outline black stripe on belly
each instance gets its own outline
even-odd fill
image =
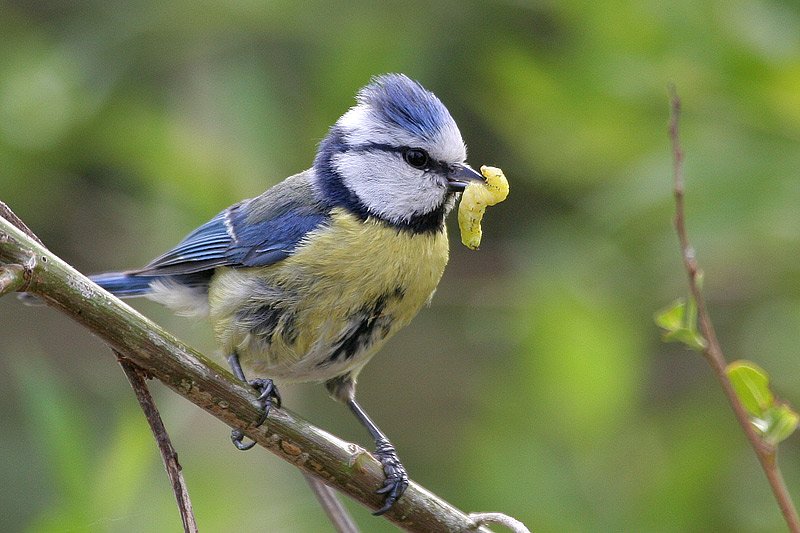
[[[254,336],[269,339],[272,335],[277,327],[284,310],[268,305],[252,308],[246,308],[236,313],[236,323],[245,328]]]
[[[294,309],[289,303],[295,300],[294,294],[289,291],[277,288],[264,280],[260,280],[252,298],[246,306],[236,312],[234,322],[237,327],[244,329],[266,349],[271,344],[276,333],[281,336],[286,344],[292,345],[297,341],[298,333],[297,316]]]
[[[362,308],[350,316],[348,321],[351,325],[335,344],[330,356],[326,360],[321,362],[318,366],[322,366],[342,360],[347,361],[371,345],[378,340],[383,340],[389,334],[394,317],[383,313],[389,300],[394,299],[401,299],[405,291],[399,286],[393,292],[382,295],[371,304]]]
[[[272,343],[276,330],[280,330],[278,334],[282,336],[286,344],[292,345],[296,342],[298,335],[296,314],[286,308],[269,305],[264,305],[259,307],[239,311],[236,315],[236,323],[247,330],[250,334],[266,346]]]

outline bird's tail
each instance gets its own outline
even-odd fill
[[[208,314],[208,286],[214,270],[208,270],[188,274],[170,275],[147,275],[134,272],[112,272],[89,276],[91,280],[106,290],[118,297],[123,298],[146,296],[167,306],[181,314],[202,316]],[[28,293],[22,293],[17,297],[28,305],[38,305],[43,303],[38,297]]]
[[[214,270],[208,270],[188,274],[168,275],[146,275],[135,272],[114,272],[90,276],[91,280],[116,296],[122,298],[145,296],[166,306],[181,315],[188,316],[208,316],[208,286]]]
[[[90,276],[90,279],[95,283],[116,296],[121,298],[143,296],[152,292],[151,284],[158,277],[149,276],[133,275],[129,273],[121,272],[111,272]]]
[[[151,284],[158,278],[151,276],[138,276],[123,272],[111,272],[90,276],[89,278],[106,290],[118,297],[123,298],[140,296],[144,296],[152,292]],[[44,303],[38,297],[28,293],[20,293],[17,298],[27,305],[37,306]]]

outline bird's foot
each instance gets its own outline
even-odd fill
[[[402,495],[408,487],[409,481],[406,471],[399,459],[394,448],[388,440],[377,441],[377,447],[374,454],[383,466],[385,477],[384,485],[375,493],[387,495],[382,508],[372,514],[376,516],[382,515],[388,511]]]
[[[279,408],[281,407],[281,398],[277,388],[271,379],[259,378],[248,382],[259,394],[258,399],[262,404],[263,411],[257,422],[256,427],[262,425],[266,420],[273,405]],[[255,446],[256,442],[244,443],[244,435],[242,431],[238,429],[234,429],[231,433],[231,439],[235,447],[242,451],[248,450]]]
[[[263,413],[256,426],[259,426],[265,422],[272,406],[281,407],[281,397],[279,392],[272,379],[262,378],[257,378],[247,382],[259,393],[258,400],[262,403],[263,409]]]

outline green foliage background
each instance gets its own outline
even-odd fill
[[[446,2],[133,2],[86,0],[79,2],[0,2],[0,195],[55,252],[86,273],[143,265],[222,208],[310,165],[316,144],[371,75],[398,70],[420,80],[449,106],[470,148],[470,163],[502,166],[511,182],[511,196],[486,216],[484,247],[473,253],[453,241],[451,263],[433,303],[362,372],[359,397],[396,444],[412,478],[468,511],[502,511],[523,520],[535,531],[783,531],[782,520],[764,479],[705,363],[678,345],[661,345],[651,315],[686,290],[672,228],[671,163],[666,131],[668,82],[674,82],[683,98],[689,229],[706,274],[705,289],[728,357],[753,359],[770,372],[775,393],[800,406],[800,29],[800,5],[794,0]],[[7,531],[176,531],[180,526],[169,487],[139,408],[110,352],[84,331],[50,309],[25,307],[9,296],[0,301],[0,526]],[[223,425],[159,386],[153,386],[174,439],[203,530],[319,531],[329,526],[296,470],[265,452],[236,453]],[[343,438],[369,443],[345,409],[327,399],[320,386],[282,388],[286,405]],[[215,351],[207,325],[174,317],[153,303],[136,301],[136,307],[203,351]],[[784,442],[780,458],[790,489],[800,499],[797,437]],[[352,505],[363,531],[393,531],[393,527]]]

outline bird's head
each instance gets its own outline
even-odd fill
[[[438,98],[415,81],[402,74],[387,74],[376,78],[358,92],[356,105],[350,109],[336,122],[320,145],[314,165],[318,184],[325,199],[366,217],[377,217],[397,227],[417,232],[441,230],[444,218],[453,206],[455,196],[470,180],[483,180],[482,176],[466,164],[466,148],[458,128],[450,114]]]

